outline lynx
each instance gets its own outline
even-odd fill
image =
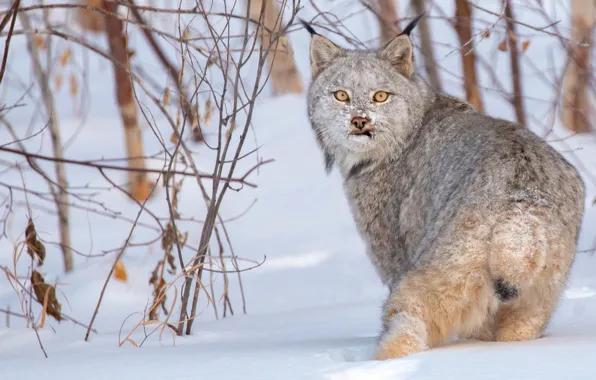
[[[584,185],[577,171],[558,153],[534,133],[520,125],[484,115],[464,101],[435,91],[414,71],[412,43],[409,35],[420,16],[379,51],[345,50],[303,23],[311,34],[310,57],[313,80],[308,93],[308,115],[318,143],[323,152],[327,171],[339,169],[356,224],[367,247],[368,254],[390,294],[384,304],[383,324],[375,359],[398,358],[432,348],[456,338],[508,341],[530,340],[541,336],[561,296],[574,258],[584,206]]]

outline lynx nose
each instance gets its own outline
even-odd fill
[[[353,126],[358,129],[363,129],[370,123],[370,119],[365,117],[357,116],[355,117],[353,117],[351,121],[352,126]]]

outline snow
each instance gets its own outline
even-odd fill
[[[364,246],[354,225],[337,171],[325,176],[322,158],[308,124],[304,95],[272,98],[266,93],[258,104],[254,120],[255,138],[245,150],[260,146],[259,157],[276,159],[249,177],[259,188],[229,193],[223,205],[223,217],[230,218],[251,207],[244,216],[227,224],[237,255],[264,264],[242,274],[248,314],[243,316],[236,276],[230,276],[230,295],[236,315],[218,321],[204,297],[190,337],[174,337],[166,327],[161,338],[159,329],[138,348],[127,342],[118,346],[139,321],[152,295],[147,278],[162,253],[158,242],[149,247],[131,247],[123,258],[129,277],[127,282],[111,281],[107,289],[90,342],[84,342],[85,329],[68,322],[49,321],[38,333],[50,359],[44,359],[34,332],[13,316],[7,329],[0,313],[0,379],[162,379],[355,379],[569,379],[596,379],[596,367],[592,363],[596,345],[596,258],[590,253],[578,253],[567,290],[543,339],[515,343],[459,342],[401,359],[380,362],[371,360],[378,339],[381,306],[386,292],[364,252]],[[74,113],[71,99],[63,94],[57,98],[65,140],[76,135],[65,156],[78,159],[120,158],[125,155],[116,106],[107,101],[93,102],[82,128],[80,115]],[[115,253],[92,258],[76,255],[75,273],[64,276],[57,248],[48,243],[48,260],[41,270],[48,282],[57,282],[64,313],[88,324]],[[72,212],[73,245],[86,254],[98,254],[122,245],[132,224],[81,210]],[[587,187],[586,213],[578,250],[592,248],[596,213],[591,205],[596,190],[588,177],[596,173],[595,137],[575,136],[553,145],[577,165],[581,164]],[[22,239],[27,213],[22,206],[10,218],[8,239],[0,239],[0,265],[12,266],[13,242]],[[187,179],[180,202],[183,217],[203,218],[205,211],[197,186]],[[98,199],[108,208],[134,219],[139,208],[117,191],[102,192]],[[107,186],[99,173],[83,166],[67,166],[67,173],[72,186]],[[45,190],[45,184],[31,172],[12,171],[0,173],[0,182]],[[34,207],[33,214],[38,233],[49,242],[56,241],[56,217]],[[308,78],[308,35],[299,31],[291,36],[302,77]],[[11,69],[29,82],[30,69],[13,58],[27,54],[22,39],[13,39]],[[496,92],[484,93],[491,114],[513,119],[511,109]],[[27,99],[28,105],[8,115],[23,137],[28,133],[32,99]],[[355,34],[365,41],[375,36],[366,25],[375,22],[370,15],[362,14],[349,20]],[[14,292],[4,278],[0,278],[0,308],[20,309]],[[547,92],[539,77],[529,74],[524,86],[530,96],[548,100]],[[92,99],[113,99],[110,81],[94,80]],[[196,247],[202,227],[201,222],[181,222],[181,230],[189,232],[189,241]],[[451,49],[437,47],[441,63],[458,72],[459,54],[446,55]],[[29,151],[51,154],[46,135],[25,142]],[[432,29],[438,41],[456,41],[455,35],[437,20]],[[536,37],[527,53],[540,60],[551,45]],[[146,152],[156,153],[161,147],[148,125],[143,132]],[[528,101],[534,117],[545,120],[549,105],[544,101]],[[148,204],[160,216],[168,215],[163,190]],[[150,228],[138,227],[132,241],[145,242],[160,235]],[[194,145],[198,164],[209,168],[212,152]],[[144,63],[157,66],[149,51],[143,50],[141,38],[132,38]],[[91,59],[89,66],[111,79],[111,66]],[[327,6],[344,15],[352,11],[331,0]],[[542,24],[529,10],[521,15],[524,21]],[[28,263],[24,256],[18,264],[19,275],[26,275]],[[508,64],[502,56],[495,66],[505,76]],[[142,328],[130,335],[137,344],[144,340]],[[119,184],[127,180],[121,172],[108,173]],[[6,130],[0,127],[0,145],[10,140]],[[213,275],[218,295],[221,289],[222,275]],[[254,160],[240,164],[238,174],[255,164]],[[451,84],[448,91],[461,95],[460,85]],[[20,161],[18,156],[3,154],[1,160]],[[39,117],[30,130],[40,129],[44,122]],[[489,56],[489,43],[476,47]],[[51,174],[54,168],[46,162],[38,163]],[[2,103],[14,96],[3,91]],[[555,139],[567,136],[559,127]],[[161,168],[161,161],[154,160],[150,167]],[[151,226],[151,219],[145,214],[141,220]],[[192,256],[192,248],[184,251],[186,260]],[[490,87],[490,78],[482,76],[483,83]],[[449,15],[452,1],[443,6]],[[540,61],[545,70],[554,64]],[[304,18],[314,13],[306,6]],[[170,136],[165,128],[160,133]]]

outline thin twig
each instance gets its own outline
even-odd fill
[[[139,168],[124,167],[113,165],[108,165],[96,163],[93,161],[83,161],[46,156],[32,153],[10,148],[4,146],[0,146],[0,151],[3,151],[20,155],[26,157],[49,161],[60,162],[77,165],[92,167],[101,170],[109,170],[126,171],[161,174],[163,175],[174,174],[186,176],[197,176],[201,178],[210,179],[214,178],[212,174],[199,174],[180,171],[172,171],[155,169]],[[225,181],[240,183],[253,188],[257,187],[255,183],[246,182],[245,179],[231,178]],[[260,163],[258,167],[273,161],[272,160],[268,160]],[[254,171],[256,167],[249,169],[250,172]]]
[[[34,73],[36,77],[42,95],[42,99],[49,119],[48,124],[52,145],[53,154],[56,159],[55,164],[56,178],[58,185],[56,205],[58,213],[58,220],[60,236],[60,240],[65,272],[71,272],[74,268],[72,251],[70,250],[71,242],[69,220],[69,207],[67,190],[68,186],[64,164],[59,161],[63,156],[63,148],[60,128],[52,92],[49,86],[49,78],[48,74],[42,67],[37,46],[35,43],[32,35],[26,34],[28,50],[32,59]],[[25,29],[32,29],[29,20],[27,13],[19,13],[20,20]]]
[[[118,262],[122,257],[131,239],[136,226],[136,223],[139,219],[145,209],[145,205],[149,197],[143,201],[143,207],[141,207],[135,219],[135,223],[132,227],[125,241],[124,245],[114,261],[100,293],[94,312],[89,324],[84,340],[88,341],[91,329],[98,313],[102,301],[108,284],[112,276],[116,266]],[[154,188],[150,191],[152,192],[156,189]]]
[[[10,14],[12,17],[11,23],[5,44],[5,47],[2,61],[2,65],[0,69],[0,85],[3,79],[6,67],[8,55],[10,44],[16,21],[18,11],[19,11],[20,0],[15,0],[10,13],[5,16],[0,25],[0,32],[3,30],[6,23]]]

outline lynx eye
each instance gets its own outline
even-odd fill
[[[346,102],[350,100],[349,96],[347,92],[343,90],[338,90],[333,93],[336,100],[340,101],[341,102]]]
[[[373,98],[374,102],[381,103],[386,102],[390,94],[384,91],[377,91],[373,96]]]

